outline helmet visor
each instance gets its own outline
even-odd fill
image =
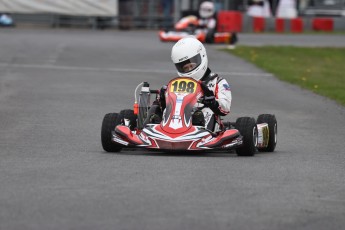
[[[213,9],[211,8],[205,8],[201,9],[201,12],[204,13],[210,13],[208,14],[213,13]]]
[[[200,54],[198,54],[189,59],[175,64],[176,68],[177,68],[178,72],[183,73],[187,73],[192,71],[196,68],[201,64],[201,58]]]

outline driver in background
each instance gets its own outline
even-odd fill
[[[205,1],[201,3],[199,9],[199,14],[198,27],[206,30],[206,42],[211,43],[213,42],[213,38],[214,34],[216,31],[216,22],[215,15],[216,11],[215,10],[215,6],[213,2],[209,1]]]
[[[193,125],[200,125],[212,131],[217,131],[219,128],[220,120],[220,116],[226,116],[230,111],[232,96],[229,84],[225,79],[212,72],[208,65],[208,59],[205,47],[201,42],[191,35],[190,37],[183,38],[174,45],[171,52],[171,58],[177,70],[177,74],[181,77],[185,77],[192,78],[200,82],[204,93],[204,98],[201,103],[197,103],[194,107],[198,108],[192,117]],[[165,104],[166,86],[163,86],[160,91],[159,104],[161,111],[164,111],[166,105]],[[181,62],[178,60],[184,60]]]
[[[214,37],[217,29],[216,10],[215,4],[211,1],[205,1],[200,4],[199,11],[198,28],[204,30],[206,33],[205,43],[214,43]],[[235,44],[237,43],[238,39],[237,33],[233,31],[231,34],[230,40],[230,44],[228,48],[233,49],[235,48]]]

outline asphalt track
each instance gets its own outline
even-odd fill
[[[100,139],[101,124],[104,114],[131,107],[133,102],[133,91],[139,82],[148,81],[153,88],[158,88],[176,74],[170,60],[171,43],[159,43],[156,32],[143,31],[28,30],[0,30],[0,230],[27,229],[138,229],[142,230],[175,229],[201,230],[206,229],[277,229],[284,230],[310,229],[314,230],[345,229],[345,154],[344,150],[345,130],[345,109],[332,101],[299,88],[279,81],[272,76],[237,58],[217,50],[219,45],[207,46],[211,67],[230,82],[233,94],[232,114],[226,118],[233,121],[240,116],[257,116],[262,113],[274,113],[278,121],[278,144],[275,153],[261,153],[253,157],[237,157],[234,153],[178,154],[150,153],[141,151],[125,151],[115,154],[105,153],[102,149]],[[240,35],[240,43],[257,45],[270,44],[318,45],[325,46],[345,46],[345,35],[249,35]]]

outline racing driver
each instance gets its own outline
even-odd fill
[[[197,103],[194,107],[200,108],[192,115],[192,120],[194,125],[200,125],[212,131],[217,131],[219,127],[215,126],[220,123],[220,116],[226,116],[230,111],[232,96],[229,84],[225,79],[212,72],[208,65],[208,59],[205,47],[202,43],[193,36],[180,39],[173,47],[171,53],[171,58],[177,70],[177,74],[181,77],[187,77],[192,78],[200,82],[204,93],[204,98],[201,103]],[[159,102],[161,111],[164,111],[165,107],[165,96],[166,86],[163,86],[160,92],[160,97]]]
[[[216,30],[216,25],[215,12],[216,14],[214,3],[210,1],[205,1],[203,2],[202,2],[199,8],[199,14],[198,27],[206,30],[206,42],[208,43],[212,43],[214,39],[214,35]]]

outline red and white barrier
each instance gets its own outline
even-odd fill
[[[259,17],[253,17],[253,31],[256,32],[263,32],[265,29],[265,18]]]
[[[314,18],[312,22],[312,29],[316,31],[333,31],[334,26],[334,22],[332,18]]]
[[[303,22],[302,18],[295,18],[290,20],[290,31],[293,33],[302,33],[303,31],[304,26],[304,22]]]
[[[240,12],[236,11],[220,11],[217,16],[217,31],[220,32],[241,32],[243,24],[242,23],[242,15]]]
[[[217,32],[257,32],[274,31],[278,33],[288,32],[295,33],[301,33],[305,31],[324,31],[331,32],[335,30],[345,30],[345,22],[332,18],[317,18],[319,17],[311,18],[304,18],[300,17],[288,19],[278,18],[250,17],[241,13],[237,11],[219,11],[217,18]]]

